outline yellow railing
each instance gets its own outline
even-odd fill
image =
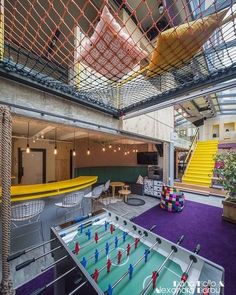
[[[11,186],[11,201],[15,202],[16,201],[24,201],[41,198],[55,196],[79,190],[90,186],[97,182],[97,176],[82,176],[69,180],[57,182],[42,184]]]

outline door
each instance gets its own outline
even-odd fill
[[[26,151],[20,149],[19,152],[19,172],[18,183],[23,184],[36,184],[45,183],[46,181],[46,150],[42,149],[31,149],[30,153],[26,153]]]

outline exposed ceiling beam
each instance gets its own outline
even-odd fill
[[[32,135],[31,138],[40,138],[43,134],[43,136],[52,130],[53,130],[56,128],[52,126],[48,126],[39,131],[37,133]]]

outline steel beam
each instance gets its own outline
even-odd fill
[[[182,103],[186,101],[191,100],[207,95],[215,93],[232,88],[236,87],[236,68],[231,68],[227,71],[225,70],[224,72],[215,74],[208,77],[203,80],[199,80],[198,83],[193,83],[189,86],[184,87],[161,94],[152,97],[148,99],[134,104],[124,108],[121,110],[121,114],[125,117],[123,118],[126,119],[158,110],[178,104]]]

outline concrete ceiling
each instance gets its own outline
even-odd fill
[[[35,119],[30,119],[25,117],[17,116],[13,116],[13,137],[26,138],[28,131],[28,121],[29,123],[29,138],[37,140],[49,140],[53,141],[55,138],[55,129],[57,134],[57,141],[73,142],[75,136],[76,141],[88,138],[93,141],[99,142],[107,144],[113,143],[114,144],[141,144],[146,143],[145,141],[137,140],[122,136],[118,136],[79,128],[73,128],[73,127],[60,124],[56,124],[49,122],[41,120]]]

